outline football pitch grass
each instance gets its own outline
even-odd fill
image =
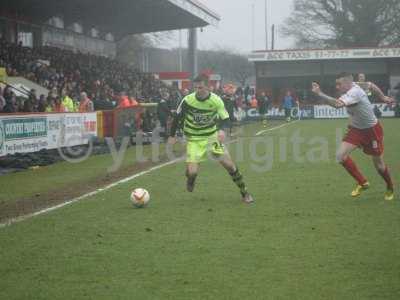
[[[359,198],[353,200],[349,195],[355,183],[335,161],[336,132],[339,128],[345,131],[346,120],[318,121],[314,120],[298,122],[269,132],[257,138],[253,136],[263,128],[258,125],[246,126],[238,141],[229,146],[256,201],[254,205],[243,204],[237,189],[222,168],[213,161],[202,163],[195,193],[185,193],[184,162],[167,166],[72,205],[0,229],[0,299],[232,299],[400,299],[400,197],[390,202],[382,200],[386,185],[374,169],[371,160],[358,151],[352,156],[371,183],[371,188]],[[390,166],[396,183],[400,182],[399,137],[400,120],[386,118],[383,122],[385,133],[385,159]],[[13,174],[13,181],[0,177],[2,195],[12,195],[18,184],[21,194],[26,193],[22,179],[37,174],[32,171]],[[150,205],[144,209],[134,209],[129,202],[130,190],[141,186],[151,193]],[[41,172],[42,180],[55,176],[51,166]],[[291,141],[297,135],[305,139],[296,151]],[[64,165],[58,172],[68,172],[69,165]],[[327,157],[322,153],[327,144]]]

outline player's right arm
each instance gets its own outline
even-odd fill
[[[181,127],[185,117],[187,106],[184,98],[180,103],[173,117],[173,121],[171,126],[170,135],[168,139],[168,143],[171,144],[175,144],[176,142],[176,134],[177,130]]]
[[[339,108],[346,106],[346,103],[341,99],[337,99],[328,95],[324,94],[321,90],[319,84],[315,82],[313,82],[312,85],[312,92],[318,96],[324,103],[328,105],[338,109]]]

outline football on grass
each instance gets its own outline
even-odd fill
[[[150,196],[148,191],[142,188],[136,188],[131,194],[131,201],[134,206],[138,208],[142,208],[146,206],[148,203],[150,199]]]

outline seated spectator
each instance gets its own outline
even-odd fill
[[[253,108],[258,108],[258,102],[255,96],[253,96],[250,102],[250,107]]]
[[[136,100],[133,93],[131,92],[129,96],[129,102],[130,100],[131,107],[135,107],[139,105],[138,101]]]
[[[37,109],[38,112],[44,112],[46,111],[47,103],[45,96],[42,94],[41,96],[40,94],[39,101]]]
[[[45,112],[54,112],[54,108],[55,104],[54,98],[53,98],[49,96],[48,95],[47,100]]]
[[[6,105],[6,101],[4,97],[3,96],[2,88],[0,86],[0,112],[2,112],[5,105]]]
[[[27,113],[30,112],[34,112],[34,105],[32,100],[30,99],[32,98],[30,98],[26,99],[23,103],[23,109],[22,111]]]
[[[6,99],[6,104],[3,109],[3,113],[14,113],[18,112],[16,100],[16,98],[14,94],[12,94],[11,97],[7,98]]]
[[[105,93],[101,93],[100,95],[93,100],[94,108],[95,111],[102,110],[110,110],[114,109],[114,105],[112,99]]]
[[[2,39],[0,50],[0,67],[5,67],[8,75],[13,76],[18,75],[34,81],[50,90],[50,97],[57,97],[61,95],[64,106],[68,111],[72,111],[71,103],[63,94],[63,89],[70,99],[77,99],[81,92],[85,91],[90,95],[96,95],[91,99],[106,104],[115,100],[113,91],[134,91],[134,100],[143,99],[148,102],[155,102],[159,99],[160,89],[165,88],[162,82],[158,80],[151,74],[146,74],[111,59],[88,54],[76,53],[71,51],[48,46],[29,48],[9,43]],[[21,106],[21,110],[29,110],[28,104],[32,104],[34,111],[39,110],[39,104],[37,98]],[[101,95],[107,95],[107,99],[101,99]],[[131,105],[136,105],[135,101],[131,101]],[[74,105],[73,110],[78,110]],[[5,101],[7,96],[3,95]]]
[[[87,92],[82,92],[80,96],[79,112],[83,113],[84,112],[92,112],[94,111],[94,107],[93,103],[88,97],[86,93]]]
[[[62,102],[60,97],[56,97],[52,99],[54,99],[54,105],[53,112],[62,113],[67,112],[67,111]]]
[[[131,102],[128,96],[123,92],[121,92],[120,95],[119,103],[118,108],[126,108],[131,107]]]

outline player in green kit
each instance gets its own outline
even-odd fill
[[[215,94],[210,92],[208,86],[208,77],[201,75],[193,81],[195,93],[188,95],[181,101],[172,125],[170,136],[168,141],[171,145],[176,143],[176,132],[178,127],[182,127],[187,140],[187,166],[186,170],[187,184],[187,191],[193,192],[200,163],[206,160],[208,153],[212,154],[228,172],[237,186],[239,187],[242,199],[246,203],[250,203],[255,202],[249,193],[243,179],[242,175],[227,151],[224,146],[225,136],[225,129],[228,129],[230,125],[229,116],[220,97]]]

